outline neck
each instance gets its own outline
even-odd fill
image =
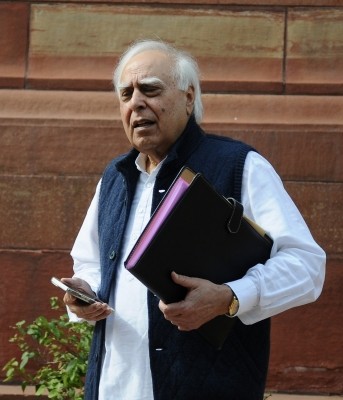
[[[148,154],[147,158],[148,162],[155,167],[158,165],[158,162],[156,162],[153,160],[152,159]]]
[[[150,173],[157,167],[158,163],[153,160],[152,159],[149,155],[147,155],[146,162],[146,170],[149,174]]]

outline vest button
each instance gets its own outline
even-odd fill
[[[116,252],[113,250],[110,255],[109,258],[110,260],[114,260],[116,256]]]

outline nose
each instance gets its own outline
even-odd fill
[[[134,89],[130,102],[131,109],[134,111],[145,108],[146,106],[145,97],[143,93],[139,90],[138,89]]]

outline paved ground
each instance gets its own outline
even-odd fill
[[[313,395],[281,394],[272,393],[268,400],[342,400],[343,396],[317,396]],[[14,398],[19,398],[18,396],[24,399],[29,396],[34,395],[34,387],[28,387],[25,392],[25,396],[22,392],[20,386],[0,385],[0,400],[5,396],[10,399],[13,396],[17,396]]]
[[[294,394],[290,395],[286,394],[274,394],[274,393],[267,399],[270,400],[342,400],[343,398],[343,397],[339,396],[324,396],[304,395],[300,395]]]

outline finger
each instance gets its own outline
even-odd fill
[[[166,319],[171,320],[173,316],[174,317],[180,317],[182,314],[183,305],[183,301],[182,301],[175,303],[166,304],[161,300],[160,300],[158,305],[160,310],[164,315]]]
[[[164,314],[165,309],[166,311],[167,305],[161,300],[160,300],[158,305],[161,312]]]
[[[77,305],[73,305],[69,306],[70,311],[74,313],[78,318],[81,318],[90,321],[98,321],[98,320],[106,318],[111,314],[112,310],[107,304],[101,303],[96,303],[92,305],[81,306]]]
[[[159,308],[160,310],[163,314],[165,318],[166,319],[170,321],[173,317],[176,317],[180,315],[181,314],[182,302],[172,303],[168,304],[162,303],[164,302],[160,300],[159,304]]]
[[[179,274],[173,271],[171,275],[173,281],[177,284],[189,289],[196,287],[196,282],[198,279]]]
[[[61,278],[61,281],[67,285],[73,288],[84,292],[92,295],[94,293],[88,283],[82,279],[78,278]]]
[[[189,322],[191,321],[183,320],[179,320],[181,321],[176,320],[172,319],[174,320],[169,321],[170,323],[178,328],[178,330],[183,331],[190,331],[199,328],[200,325]]]
[[[70,306],[76,304],[77,300],[76,297],[73,296],[69,293],[67,292],[64,294],[63,301],[67,306]]]
[[[73,288],[77,288],[82,286],[83,282],[81,279],[77,278],[61,278],[61,281],[67,285],[73,287]]]
[[[74,305],[79,306],[88,306],[88,303],[87,303],[82,300],[81,300],[70,293],[68,292],[67,291],[64,295],[63,300],[66,305],[70,306]]]
[[[95,304],[91,306],[87,306],[83,307],[83,311],[84,313],[82,317],[83,318],[87,320],[94,321],[96,321],[105,318],[110,315],[111,311],[109,307],[105,304],[99,303],[95,303]]]

